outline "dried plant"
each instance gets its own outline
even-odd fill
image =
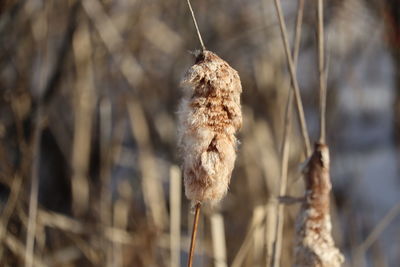
[[[296,227],[295,261],[294,266],[301,267],[336,267],[341,266],[344,261],[344,257],[336,247],[331,233],[332,227],[330,213],[330,194],[332,187],[330,177],[330,164],[329,149],[326,143],[326,111],[327,93],[324,44],[323,4],[323,0],[318,0],[317,5],[317,25],[319,84],[319,103],[320,131],[319,142],[315,144],[313,153],[310,158],[304,173],[305,185],[305,199],[299,214]]]
[[[331,186],[329,170],[330,161],[329,158],[329,150],[327,146],[323,144],[317,143],[314,148],[314,152],[309,161],[306,167],[304,175],[305,179],[306,189],[305,201],[302,207],[297,220],[296,231],[295,262],[294,266],[299,267],[335,267],[340,266],[344,261],[344,257],[335,246],[331,233],[332,228],[329,207],[330,209],[330,196]]]
[[[343,253],[350,256],[347,260],[356,266],[372,262],[380,266],[396,266],[397,256],[384,248],[396,243],[397,239],[387,238],[396,226],[393,222],[400,209],[397,205],[384,218],[383,214],[389,203],[386,198],[377,198],[374,203],[383,219],[379,223],[363,209],[374,195],[371,189],[372,173],[388,167],[386,178],[378,183],[391,196],[395,190],[391,183],[396,174],[390,135],[390,97],[395,87],[391,78],[400,62],[398,43],[391,43],[393,63],[383,41],[399,31],[395,0],[359,0],[326,1],[317,20],[328,23],[319,27],[319,37],[332,36],[317,44],[315,34],[317,1],[305,2],[303,35],[291,36],[294,30],[299,31],[302,24],[295,24],[296,1],[285,2],[278,17],[274,16],[274,1],[192,1],[199,14],[199,24],[191,25],[190,12],[185,11],[184,1],[102,1],[98,0],[40,1],[6,0],[0,4],[0,32],[4,39],[0,48],[0,266],[164,266],[171,262],[171,267],[185,266],[184,259],[198,261],[196,265],[255,266],[292,266],[294,262],[294,224],[291,217],[297,210],[298,198],[280,197],[305,195],[302,184],[298,182],[297,162],[303,161],[306,135],[317,136],[316,126],[306,133],[298,120],[299,101],[304,101],[305,112],[314,121],[317,116],[317,86],[330,90],[326,105],[326,136],[335,149],[337,164],[341,169],[337,179],[338,214],[345,225],[337,227],[339,239],[343,230]],[[244,91],[241,98],[245,129],[241,134],[241,156],[237,157],[229,188],[232,193],[221,214],[200,214],[200,201],[196,205],[197,214],[185,216],[192,201],[181,201],[180,170],[171,167],[176,165],[176,104],[181,91],[177,85],[186,63],[187,49],[206,49],[198,27],[204,32],[206,44],[225,59],[234,58]],[[187,252],[192,220],[200,225],[195,258],[190,258]],[[186,82],[185,95],[189,112],[195,109],[189,105],[199,80],[194,83]],[[359,174],[367,191],[356,197]],[[190,250],[193,256],[197,224],[194,224]],[[375,127],[383,127],[378,139],[373,136]],[[80,96],[89,90],[92,97],[89,102]],[[185,137],[195,137],[201,132],[196,129]],[[297,87],[302,97],[297,99],[293,87]],[[194,67],[197,71],[202,65],[200,58]],[[379,90],[385,97],[373,99]],[[279,27],[285,33],[280,43]],[[83,186],[76,186],[75,179],[82,180]],[[202,136],[201,147],[209,147]],[[371,148],[370,137],[378,142]],[[296,54],[301,55],[296,69]],[[359,149],[365,151],[360,161]],[[297,245],[303,245],[300,234]],[[89,111],[80,105],[90,105]],[[307,157],[314,151],[311,145]],[[290,68],[283,68],[286,60]],[[326,101],[324,92],[320,100]]]
[[[187,72],[182,82],[185,94],[180,107],[179,114],[180,119],[179,142],[184,159],[183,168],[186,197],[195,202],[208,201],[214,203],[220,200],[227,192],[236,156],[237,141],[235,134],[242,124],[242,117],[240,103],[240,96],[242,89],[238,73],[226,62],[213,53],[207,50],[198,53],[195,64]]]

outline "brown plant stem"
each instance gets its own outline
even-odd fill
[[[296,99],[297,113],[299,118],[302,136],[303,136],[305,148],[307,156],[311,155],[311,150],[310,139],[308,133],[306,121],[298,83],[297,78],[296,70],[294,64],[293,58],[290,50],[286,25],[283,15],[281,4],[280,0],[274,0],[274,2],[279,22],[282,39],[284,46],[285,53],[289,69],[291,79],[291,83],[294,91],[295,101]]]
[[[286,105],[285,115],[284,122],[284,138],[282,142],[281,151],[281,170],[280,183],[279,196],[282,196],[286,194],[288,175],[288,167],[290,147],[290,134],[292,121],[293,103],[293,91],[289,87],[288,97]],[[272,261],[273,266],[280,266],[280,261],[282,245],[282,240],[284,220],[284,206],[281,202],[278,206],[278,215],[277,220],[275,242]],[[299,52],[300,49],[301,33],[304,9],[304,0],[299,0],[298,5],[296,22],[294,42],[293,55],[294,67],[296,72]]]
[[[200,213],[201,204],[199,201],[195,206],[195,214],[193,223],[193,227],[192,231],[190,247],[189,254],[188,262],[187,266],[190,267],[192,267],[194,252],[195,248],[195,244],[197,233],[199,217]]]
[[[25,267],[30,267],[34,265],[34,257],[35,239],[35,235],[37,223],[38,200],[39,192],[39,176],[40,154],[40,147],[41,135],[43,127],[42,112],[42,108],[39,106],[36,117],[37,121],[34,132],[34,137],[32,153],[33,163],[32,161],[31,178],[31,185],[29,199],[29,204],[27,233],[26,237],[25,260]]]
[[[382,233],[393,221],[400,213],[400,203],[398,203],[393,207],[392,207],[373,229],[364,241],[356,248],[355,253],[355,258],[353,267],[354,266],[362,266],[363,259],[363,255],[365,255],[366,251],[377,241],[379,237]]]
[[[198,37],[202,48],[202,51],[205,51],[206,49],[206,48],[202,39],[202,37],[200,33],[200,32],[195,15],[191,5],[190,0],[187,0],[187,2],[189,9],[191,13],[192,19],[195,26]]]
[[[344,261],[344,257],[336,247],[332,235],[332,227],[330,213],[330,194],[332,187],[330,176],[330,166],[329,149],[326,144],[316,143],[314,147],[314,151],[309,160],[304,172],[305,188],[305,199],[297,218],[296,227],[295,253],[294,266],[299,267],[340,267]]]
[[[319,98],[320,120],[320,132],[319,143],[326,143],[326,105],[327,91],[325,67],[325,62],[324,39],[324,35],[323,12],[323,0],[318,0],[317,13],[318,24],[317,27],[318,51],[318,59],[319,79],[320,93]]]

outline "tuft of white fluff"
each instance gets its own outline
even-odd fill
[[[179,107],[179,145],[183,159],[183,169],[186,198],[197,202],[209,201],[215,203],[222,199],[228,189],[236,156],[237,141],[235,134],[242,124],[242,118],[240,100],[242,89],[240,78],[237,72],[226,62],[210,51],[201,51],[196,59],[196,63],[187,72],[182,81],[182,86],[184,90],[184,96]]]

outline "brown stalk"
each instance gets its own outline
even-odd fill
[[[73,50],[77,73],[76,85],[73,97],[75,111],[74,122],[74,128],[72,148],[72,185],[73,209],[76,215],[82,216],[89,210],[89,183],[88,174],[90,162],[91,142],[91,135],[96,97],[91,57],[91,48],[90,35],[88,23],[82,23],[77,29],[72,41]]]
[[[240,107],[240,94],[242,90],[240,79],[237,72],[215,54],[206,50],[190,1],[186,0],[190,11],[202,49],[196,56],[196,63],[185,76],[183,83],[194,89],[194,93],[190,92],[191,97],[183,100],[180,110],[180,119],[183,127],[180,133],[180,145],[183,149],[185,156],[193,155],[196,160],[189,160],[184,162],[185,192],[187,197],[195,202],[195,212],[187,267],[192,267],[201,204],[201,200],[218,202],[226,193],[236,157],[235,148],[237,142],[234,133],[242,126],[242,117]],[[202,115],[206,115],[209,121],[206,125],[202,124]],[[204,97],[208,104],[204,105],[199,98]],[[196,139],[194,147],[191,139]],[[204,152],[198,154],[199,149]],[[191,114],[190,110],[197,111]],[[208,139],[207,134],[213,138]],[[209,183],[210,180],[217,181]],[[203,85],[207,83],[207,88]]]
[[[45,123],[43,105],[46,96],[44,93],[38,101],[38,106],[34,115],[34,119],[36,120],[36,124],[34,127],[33,137],[31,171],[31,180],[29,196],[28,221],[27,228],[25,252],[25,266],[30,267],[34,265],[35,243],[35,234],[37,231],[37,219],[38,205],[39,189],[40,177],[41,141],[42,131]],[[32,30],[35,41],[40,42],[46,40],[48,36],[48,31],[46,30],[36,34],[32,27]],[[48,10],[44,8],[35,23],[39,21],[46,23],[48,19]],[[42,65],[47,57],[47,45],[45,45],[40,50]],[[45,82],[45,66],[40,72],[40,87],[44,86]]]
[[[33,266],[34,262],[35,235],[37,223],[38,200],[39,192],[39,175],[40,153],[40,143],[43,124],[41,107],[39,107],[36,118],[37,118],[37,124],[35,127],[33,148],[32,151],[32,158],[34,159],[32,163],[32,173],[30,193],[29,200],[29,217],[28,221],[26,242],[25,253],[25,266],[29,267]]]
[[[170,169],[170,234],[170,252],[171,250],[170,265],[172,267],[177,267],[181,266],[180,262],[181,240],[181,233],[180,229],[181,223],[181,197],[182,179],[181,172],[178,166],[173,165]]]
[[[210,51],[204,51],[197,55],[196,62],[187,72],[182,82],[185,94],[178,113],[180,124],[178,143],[184,157],[183,170],[186,197],[195,203],[195,214],[188,266],[192,265],[200,206],[202,202],[216,203],[222,199],[227,192],[236,157],[237,138],[235,134],[242,125],[242,116],[240,104],[240,96],[242,89],[239,75],[229,64]]]
[[[336,247],[333,240],[331,231],[330,202],[330,192],[332,187],[329,172],[330,166],[329,149],[326,143],[326,79],[324,67],[324,42],[323,19],[323,0],[318,0],[317,11],[317,15],[318,21],[317,25],[318,53],[318,64],[320,89],[319,102],[320,108],[319,112],[320,118],[320,135],[319,142],[315,144],[313,153],[306,167],[304,175],[306,191],[305,196],[305,200],[303,204],[297,220],[296,231],[295,262],[294,266],[301,267],[338,267],[342,265],[344,257]]]
[[[400,213],[400,203],[397,203],[396,205],[389,210],[386,214],[373,229],[364,241],[357,247],[355,251],[355,255],[354,266],[362,266],[363,258],[363,256],[366,252],[378,239],[384,230],[388,229],[387,228]]]
[[[319,143],[326,143],[326,103],[327,91],[325,67],[324,35],[323,12],[323,0],[318,0],[317,12],[318,24],[317,36],[318,42],[318,61],[319,77],[320,93],[319,97],[320,111],[320,134]]]
[[[190,267],[192,267],[194,252],[195,248],[195,244],[198,226],[199,217],[200,213],[201,204],[199,201],[195,206],[195,214],[193,223],[193,227],[192,232],[190,246],[188,262],[187,266]]]
[[[206,49],[206,48],[202,39],[202,37],[200,33],[196,18],[190,2],[190,0],[187,0],[188,7],[191,13],[192,19],[195,26],[198,37],[202,48],[202,51],[205,51]]]
[[[344,257],[336,247],[331,232],[330,201],[330,192],[332,187],[330,179],[329,168],[330,164],[329,155],[329,149],[327,145],[319,143],[315,143],[314,151],[306,167],[304,175],[306,191],[305,200],[302,206],[301,210],[297,219],[296,228],[295,262],[294,266],[301,267],[340,267],[344,260]]]
[[[281,152],[282,159],[281,166],[280,188],[279,195],[282,196],[286,194],[288,173],[288,166],[290,147],[290,139],[289,137],[291,128],[293,105],[293,90],[289,89],[288,96],[285,113],[284,138],[282,143]],[[277,225],[273,259],[272,257],[273,266],[279,266],[282,246],[282,239],[284,220],[284,205],[280,203],[278,206],[278,210]],[[299,0],[297,13],[295,33],[293,54],[294,66],[296,72],[301,38],[301,28],[303,19],[304,7],[304,0]]]
[[[296,102],[297,109],[297,113],[299,118],[302,136],[303,136],[305,148],[307,156],[311,155],[311,150],[310,139],[308,133],[307,126],[305,118],[304,110],[301,98],[299,86],[298,84],[296,71],[293,58],[290,50],[286,25],[283,15],[281,4],[280,0],[274,0],[276,11],[278,16],[281,34],[284,46],[285,53],[289,69],[290,76]]]

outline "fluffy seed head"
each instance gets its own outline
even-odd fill
[[[204,201],[217,202],[226,194],[235,162],[237,141],[235,134],[242,124],[242,117],[240,103],[240,96],[242,89],[239,75],[229,64],[210,51],[203,51],[197,55],[196,62],[187,72],[182,81],[184,96],[179,109],[179,119],[180,123],[179,136],[179,145],[182,151],[184,180],[186,197],[194,201]]]
[[[335,246],[331,233],[331,220],[329,207],[330,201],[329,195],[331,190],[331,185],[329,171],[329,150],[327,146],[323,144],[316,144],[314,152],[309,161],[304,174],[306,186],[306,200],[302,207],[297,221],[296,230],[295,267],[340,267],[344,261],[344,257]]]

